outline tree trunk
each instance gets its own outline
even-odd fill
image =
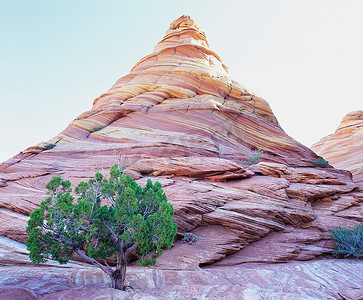
[[[132,245],[132,246],[125,249],[122,242],[121,246],[121,250],[117,251],[116,252],[117,263],[115,272],[111,267],[105,262],[107,266],[103,265],[94,259],[88,256],[79,249],[77,247],[74,251],[82,258],[86,261],[101,268],[105,273],[109,275],[111,279],[112,287],[113,288],[125,291],[126,289],[125,282],[127,262],[127,258],[129,254],[136,246],[136,244]]]
[[[113,288],[125,291],[126,289],[125,283],[126,271],[126,261],[125,263],[121,265],[121,267],[116,269],[112,274],[111,276],[112,288]]]
[[[126,252],[124,246],[124,241],[121,241],[120,246],[121,249],[118,251],[116,251],[116,256],[117,260],[116,269],[112,274],[111,276],[112,286],[113,288],[118,289],[125,291],[126,289],[125,283],[126,271],[127,261],[127,257],[129,253],[126,249]]]

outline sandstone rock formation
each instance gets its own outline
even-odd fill
[[[354,177],[355,181],[359,182],[363,185],[363,111],[360,110],[349,113],[345,116],[334,133],[322,138],[320,141],[312,145],[311,149],[321,156],[328,160],[330,164],[334,166],[335,168],[344,169],[351,171]]]
[[[195,272],[184,270],[179,271],[154,268],[130,267],[128,272],[127,285],[133,287],[124,292],[110,288],[107,276],[100,270],[94,267],[81,266],[75,267],[44,267],[31,268],[24,266],[16,268],[7,266],[1,268],[7,276],[0,276],[0,299],[12,299],[31,300],[36,299],[53,300],[116,299],[114,300],[135,299],[165,300],[174,299],[236,299],[240,300],[263,299],[305,299],[309,300],[322,299],[348,299],[357,300],[363,298],[362,284],[363,270],[359,262],[353,260],[347,261],[325,260],[299,263],[281,264],[246,264],[242,266],[234,266],[226,268],[208,268]]]
[[[0,227],[0,236],[24,243],[27,216],[44,198],[44,186],[56,173],[76,184],[91,177],[97,170],[107,174],[110,167],[118,161],[129,175],[143,185],[148,178],[159,180],[175,210],[175,220],[180,238],[185,232],[193,232],[200,238],[193,246],[176,241],[173,248],[165,252],[158,262],[157,268],[172,270],[198,270],[213,263],[221,268],[246,262],[280,262],[309,260],[330,253],[334,245],[329,236],[329,230],[339,225],[351,227],[363,221],[362,194],[348,171],[316,167],[313,162],[318,158],[315,153],[286,134],[279,125],[267,102],[231,79],[219,56],[209,49],[205,34],[193,20],[185,15],[171,23],[165,36],[152,53],[139,61],[129,74],[118,80],[109,90],[94,101],[92,109],[79,116],[61,133],[51,140],[25,150],[0,166],[0,216],[3,221]],[[15,250],[11,262],[27,263],[26,259]],[[8,259],[0,255],[0,262],[9,264]],[[11,249],[11,243],[7,242],[5,246]]]

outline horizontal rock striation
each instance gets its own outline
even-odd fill
[[[329,230],[340,225],[351,227],[362,221],[362,195],[348,171],[315,167],[316,154],[287,135],[279,125],[267,102],[231,79],[219,56],[209,49],[205,34],[193,20],[185,15],[172,23],[165,36],[152,53],[139,61],[129,74],[118,80],[109,90],[94,101],[92,109],[71,122],[64,131],[51,140],[25,150],[0,166],[0,212],[1,218],[0,235],[24,243],[27,216],[45,198],[44,186],[56,173],[76,184],[93,176],[97,170],[106,175],[113,164],[119,162],[126,173],[143,185],[148,178],[160,181],[169,200],[174,206],[179,239],[185,232],[193,232],[200,238],[193,246],[176,241],[173,248],[165,252],[158,262],[158,268],[194,270],[210,264],[231,265],[243,262],[276,262],[294,260],[308,260],[329,253],[334,245],[329,238]]]
[[[130,267],[128,272],[127,285],[132,287],[125,292],[109,288],[109,278],[99,269],[92,267],[63,268],[47,267],[32,268],[28,267],[3,267],[3,271],[0,275],[0,299],[20,299],[25,300],[42,299],[46,300],[61,299],[65,300],[84,299],[156,299],[236,299],[246,300],[263,298],[268,299],[362,299],[363,272],[360,263],[356,261],[348,261],[326,260],[293,264],[247,264],[243,266],[234,266],[226,268],[207,268],[196,272],[187,271],[163,270],[152,268]]]

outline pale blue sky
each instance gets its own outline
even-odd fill
[[[345,114],[354,110],[363,109],[363,17],[363,0],[302,0],[188,1],[110,1],[52,0],[36,1],[0,0],[0,126],[1,130],[0,162],[8,159],[29,146],[48,140],[63,130],[69,122],[85,111],[91,108],[93,100],[108,89],[117,79],[127,74],[134,64],[144,56],[152,52],[155,45],[160,41],[171,22],[183,14],[188,14],[205,30],[211,49],[218,53],[229,68],[232,77],[269,102],[283,129],[294,138],[308,146],[325,135],[333,132]]]

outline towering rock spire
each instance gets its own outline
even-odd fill
[[[89,152],[96,148],[109,149],[123,149],[124,153],[131,151],[145,156],[149,155],[170,156],[171,153],[184,156],[220,156],[222,150],[224,158],[235,159],[243,159],[246,152],[260,149],[266,153],[266,159],[296,165],[311,165],[315,157],[314,153],[285,134],[279,125],[267,102],[249,91],[230,77],[227,69],[218,55],[209,49],[205,33],[201,29],[189,16],[182,16],[170,24],[165,36],[156,46],[153,53],[141,59],[126,76],[119,79],[109,90],[94,101],[92,109],[79,116],[60,134],[48,143],[57,145],[56,150],[86,147]],[[33,153],[49,147],[45,144],[40,144],[38,150],[33,147],[25,151]]]

